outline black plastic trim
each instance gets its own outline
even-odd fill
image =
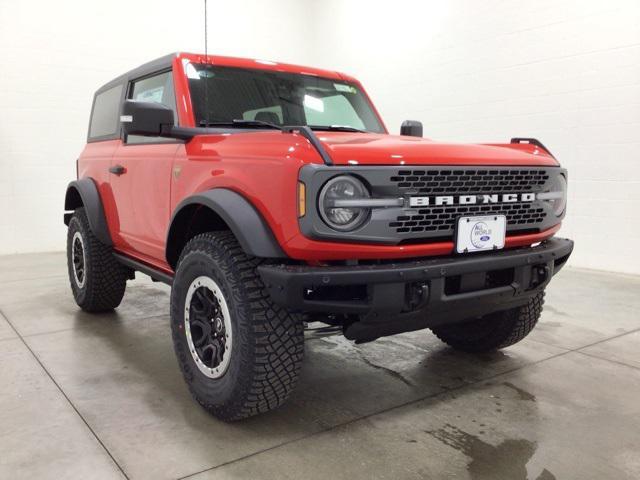
[[[269,227],[260,214],[249,201],[239,194],[231,190],[223,188],[216,188],[186,198],[178,205],[173,213],[167,238],[167,260],[170,265],[174,266],[177,259],[172,251],[172,246],[180,237],[175,221],[186,207],[193,205],[199,205],[210,209],[223,220],[235,236],[245,252],[250,255],[263,258],[287,258]]]
[[[274,302],[294,311],[359,315],[361,320],[345,331],[346,337],[362,341],[394,333],[463,320],[521,305],[545,288],[552,276],[564,266],[573,249],[573,240],[553,238],[535,247],[525,247],[495,252],[404,261],[388,264],[319,267],[302,265],[262,265],[257,268]],[[513,279],[509,284],[447,295],[446,278],[498,271],[512,268]],[[332,287],[339,289],[355,285],[365,285],[368,291],[367,298],[352,300],[336,300],[309,297],[305,292]],[[422,285],[428,296],[419,306],[407,311],[405,304],[405,290],[411,285]]]
[[[107,224],[101,199],[96,185],[92,178],[83,178],[69,183],[65,197],[65,211],[70,212],[79,207],[84,206],[86,211],[90,227],[94,235],[104,244],[110,246],[112,245],[112,241]],[[64,223],[68,226],[72,213],[65,213],[64,218]],[[74,191],[78,193],[82,202],[80,204],[75,196]]]
[[[556,158],[547,147],[541,142],[537,138],[519,137],[515,137],[510,140],[510,144],[517,144],[528,143],[536,146],[542,149],[548,153],[551,157]]]
[[[318,138],[310,127],[302,125],[304,126],[288,126],[282,127],[283,133],[289,133],[298,132],[307,139],[320,155],[325,165],[329,166],[333,165],[333,161],[331,157]]]
[[[155,281],[161,282],[171,286],[173,282],[173,275],[167,273],[157,269],[144,263],[119,253],[113,253],[114,257],[122,264],[136,271],[138,271],[149,276]]]

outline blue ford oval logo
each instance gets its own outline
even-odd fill
[[[491,238],[487,235],[484,235],[480,237],[480,240],[484,242],[489,240]]]

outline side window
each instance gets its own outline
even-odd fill
[[[118,116],[123,86],[122,84],[99,93],[95,97],[90,121],[89,134],[89,140],[98,140],[117,137],[119,126],[119,120]]]
[[[165,105],[173,110],[174,114],[174,121],[177,121],[177,112],[172,72],[168,71],[160,74],[148,77],[132,82],[129,92],[129,99],[147,102],[160,103]],[[126,141],[128,144],[151,143],[160,141],[165,142],[171,142],[171,139],[133,135],[129,135]]]

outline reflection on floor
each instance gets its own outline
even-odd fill
[[[113,314],[89,315],[79,311],[70,297],[63,254],[0,256],[0,478],[278,478],[377,478],[562,479],[640,478],[640,284],[640,278],[567,268],[551,283],[541,324],[525,341],[504,351],[485,355],[464,355],[448,349],[427,331],[413,332],[357,346],[339,336],[308,337],[301,382],[288,404],[275,412],[235,424],[220,423],[203,412],[190,398],[174,360],[168,325],[168,288],[141,278],[130,283],[122,306]]]

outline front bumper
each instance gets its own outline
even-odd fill
[[[386,335],[464,320],[523,305],[533,296],[542,291],[556,272],[565,264],[573,249],[573,240],[552,238],[534,247],[527,247],[488,253],[472,254],[379,264],[316,267],[301,265],[261,265],[259,271],[274,302],[294,311],[353,315],[360,319],[346,327],[345,334],[348,338],[364,341]]]

